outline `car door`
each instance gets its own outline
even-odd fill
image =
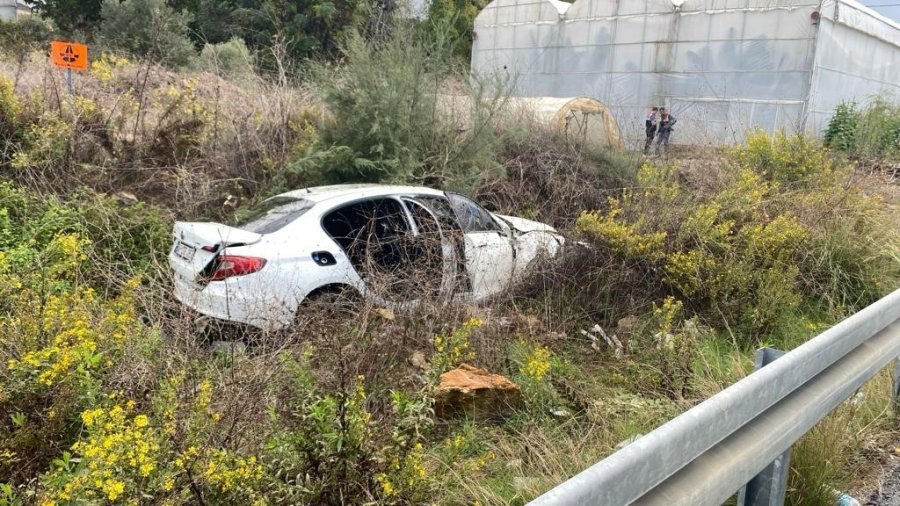
[[[445,280],[450,282],[449,289],[445,290],[445,294],[450,296],[463,293],[471,293],[471,282],[467,271],[464,241],[464,234],[449,200],[445,196],[433,195],[419,195],[409,199],[428,209],[437,220],[440,228],[445,259],[445,277],[448,272],[453,277]]]
[[[406,205],[415,227],[414,243],[410,246],[415,257],[410,268],[417,271],[411,275],[417,280],[416,291],[422,296],[430,298],[451,296],[454,292],[457,267],[457,251],[452,242],[450,230],[446,230],[441,221],[427,205],[416,198],[404,198],[403,201]]]
[[[379,197],[350,203],[328,212],[322,219],[322,227],[342,249],[350,263],[364,282],[369,293],[384,299],[396,299],[414,282],[409,267],[415,253],[411,250],[412,228],[403,205],[399,200],[387,197]]]
[[[501,226],[490,213],[469,198],[459,194],[447,192],[447,196],[464,233],[464,242],[466,265],[470,280],[472,297],[478,300],[502,292],[510,286],[515,266],[515,250],[513,246],[509,229]]]

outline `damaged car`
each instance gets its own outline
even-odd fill
[[[459,298],[477,302],[503,292],[525,276],[537,260],[559,255],[565,240],[552,226],[520,218],[493,214],[465,195],[422,187],[375,185],[366,184],[314,187],[287,192],[266,200],[230,225],[205,222],[176,222],[169,260],[174,276],[174,294],[182,303],[207,317],[271,330],[290,326],[304,309],[304,303],[326,294],[351,291],[384,307],[397,308],[417,303],[422,297]]]

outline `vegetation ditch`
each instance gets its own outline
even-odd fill
[[[307,63],[303,82],[284,72],[276,50],[263,62],[219,66],[213,49],[204,50],[211,65],[179,71],[122,53],[103,53],[68,95],[59,74],[29,47],[0,59],[0,411],[0,504],[126,503],[131,504],[522,504],[750,372],[754,350],[761,345],[789,349],[899,286],[900,258],[897,188],[862,159],[890,159],[892,122],[865,118],[895,115],[887,98],[862,112],[849,106],[839,111],[824,145],[800,134],[749,132],[745,144],[721,150],[676,152],[667,160],[581,149],[529,121],[503,121],[503,83],[478,81],[459,69],[453,23],[427,30],[404,27],[342,39],[342,63]],[[231,345],[209,344],[223,337],[197,332],[193,315],[173,300],[166,261],[173,219],[224,220],[266,196],[300,186],[358,181],[415,183],[464,190],[497,211],[552,223],[574,240],[590,244],[562,262],[541,266],[517,289],[481,306],[435,301],[428,311],[392,314],[363,301],[348,319],[313,319],[285,332],[230,335]],[[833,490],[851,487],[860,466],[898,426],[889,408],[889,376],[884,373],[799,443],[792,459],[790,504],[832,504]],[[505,375],[520,386],[523,400],[499,420],[434,414],[439,376],[464,362]],[[448,91],[472,98],[472,116],[457,124],[440,113],[437,96]],[[870,149],[869,137],[890,140]]]

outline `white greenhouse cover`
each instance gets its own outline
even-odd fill
[[[876,94],[889,93],[900,99],[900,25],[852,0],[628,0],[577,0],[572,4],[551,0],[492,0],[475,19],[472,67],[477,74],[501,74],[511,80],[517,96],[592,97],[610,107],[628,144],[642,143],[644,118],[651,106],[666,106],[678,120],[672,142],[719,145],[740,141],[748,128],[758,126],[770,131],[781,129],[822,133],[836,105],[843,101],[865,102]]]

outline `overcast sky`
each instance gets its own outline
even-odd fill
[[[896,21],[900,22],[900,0],[861,0],[862,3],[870,7],[880,13]]]

